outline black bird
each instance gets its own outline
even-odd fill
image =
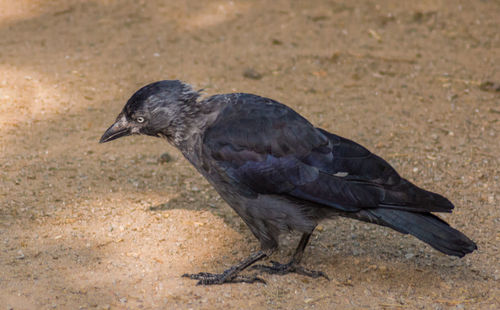
[[[250,94],[240,93],[215,95],[200,101],[200,93],[187,84],[176,80],[164,80],[144,86],[130,98],[112,126],[105,132],[100,141],[104,143],[127,135],[140,134],[164,138],[179,149],[244,221],[261,244],[261,249],[239,263],[220,274],[203,273],[183,275],[198,280],[198,284],[218,284],[234,282],[264,282],[259,278],[239,275],[241,271],[273,253],[278,247],[280,233],[292,230],[304,233],[290,263],[282,264],[273,261],[271,266],[253,265],[254,269],[275,274],[297,273],[313,277],[327,277],[323,272],[307,270],[299,265],[310,236],[320,220],[341,216],[389,227],[401,233],[413,235],[443,253],[460,257],[477,249],[474,242],[430,212],[452,212],[453,204],[443,196],[421,189],[400,176],[387,162],[357,143],[315,127],[292,109],[274,100]]]

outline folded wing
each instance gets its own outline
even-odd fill
[[[229,105],[222,111],[217,120],[205,133],[204,142],[204,152],[208,154],[219,167],[225,171],[230,180],[244,186],[256,194],[280,194],[349,212],[357,212],[363,209],[380,208],[397,209],[414,212],[450,212],[454,206],[443,196],[421,189],[404,179],[384,160],[353,141],[337,136],[319,128],[315,128],[306,120],[288,107],[272,100],[252,95],[240,94],[234,104]]]

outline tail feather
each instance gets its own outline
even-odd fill
[[[430,213],[417,213],[391,209],[379,208],[368,210],[367,211],[377,218],[378,222],[383,225],[388,226],[404,234],[410,234],[427,243],[436,249],[446,254],[461,257],[477,249],[476,244],[461,232],[453,228],[447,223],[438,217]]]

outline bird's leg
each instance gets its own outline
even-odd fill
[[[283,264],[279,263],[275,261],[271,261],[272,266],[260,265],[261,264],[252,266],[252,269],[257,269],[264,272],[271,274],[275,274],[284,275],[290,273],[296,273],[314,278],[323,277],[329,280],[329,277],[324,273],[320,271],[309,270],[303,267],[299,266],[299,264],[303,256],[304,250],[311,236],[312,232],[308,233],[304,233],[301,238],[298,245],[293,257],[289,263]]]
[[[239,273],[254,263],[268,256],[272,253],[272,250],[264,251],[266,250],[261,250],[254,253],[244,260],[219,274],[215,274],[203,272],[195,274],[185,274],[181,277],[187,277],[193,279],[199,280],[197,284],[200,285],[208,285],[230,283],[252,283],[257,282],[266,283],[264,280],[256,276],[247,277],[239,275]]]

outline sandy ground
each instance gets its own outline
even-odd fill
[[[0,309],[221,309],[330,309],[334,308],[413,309],[498,309],[500,305],[500,195],[499,140],[500,96],[497,88],[500,81],[500,3],[496,1],[361,1],[166,1],[108,0],[71,1],[0,0]],[[241,221],[175,149],[158,139],[133,137],[102,145],[96,142],[130,96],[140,86],[159,79],[182,79],[210,93],[250,92],[274,98],[295,108],[318,126],[358,141],[391,162],[402,174],[420,186],[445,194],[458,206],[453,214],[442,217],[477,241],[480,250],[462,259],[447,257],[414,238],[383,228],[348,220],[325,222],[315,233],[307,250],[304,265],[325,271],[333,280],[313,280],[297,275],[277,276],[263,275],[268,284],[243,284],[203,287],[179,276],[185,272],[221,271],[259,247],[256,241]],[[283,237],[281,250],[272,259],[286,262],[298,239],[293,235]],[[158,161],[165,152],[172,156],[171,162]]]

